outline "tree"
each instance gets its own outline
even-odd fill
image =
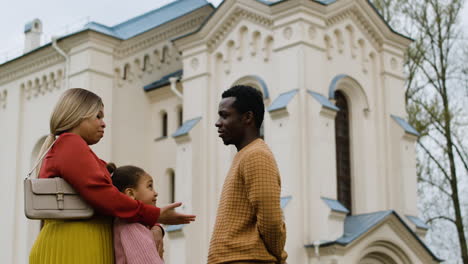
[[[455,227],[459,254],[464,264],[468,264],[468,247],[467,243],[468,223],[468,195],[461,195],[468,190],[468,164],[467,129],[468,123],[466,105],[468,105],[468,48],[463,39],[458,17],[463,6],[463,0],[422,0],[402,1],[374,0],[373,3],[383,16],[391,25],[399,27],[414,40],[407,52],[406,69],[408,75],[406,95],[407,108],[409,121],[421,134],[417,144],[418,156],[418,176],[422,211],[435,236],[447,238],[450,234],[445,231]],[[448,240],[437,241],[429,239],[429,242],[441,247]],[[442,221],[451,224],[438,230],[443,225]]]

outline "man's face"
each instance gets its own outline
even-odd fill
[[[235,97],[228,97],[222,99],[220,103],[218,108],[218,112],[219,118],[215,124],[218,129],[219,137],[221,137],[225,145],[233,144],[235,145],[241,142],[244,136],[246,128],[242,119],[242,115],[232,106],[236,99]]]

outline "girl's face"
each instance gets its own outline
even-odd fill
[[[152,178],[149,174],[145,173],[141,175],[137,184],[136,188],[133,189],[133,195],[131,195],[135,200],[139,200],[145,204],[152,205],[156,205],[156,204],[158,193],[154,190],[153,185],[153,180]]]
[[[84,119],[77,127],[73,128],[70,132],[80,135],[87,143],[89,145],[97,144],[104,135],[104,130],[106,126],[103,120],[104,116],[104,109],[102,108],[97,114],[97,115],[87,119]]]

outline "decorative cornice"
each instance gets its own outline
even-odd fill
[[[144,34],[144,37],[137,37],[133,39],[123,42],[121,46],[116,49],[115,54],[116,58],[119,59],[124,58],[130,55],[149,48],[156,45],[161,42],[166,41],[183,34],[193,30],[201,24],[206,18],[207,14],[203,13],[195,17],[188,19],[186,19],[176,25],[168,27],[161,31],[155,30],[156,34],[152,34],[148,36]]]
[[[128,57],[121,61],[116,63],[114,68],[113,77],[118,87],[122,87],[126,83],[130,83],[137,79],[140,80],[147,74],[151,74],[154,79],[154,73],[155,71],[157,76],[165,72],[169,69],[177,68],[178,69],[182,68],[180,54],[176,47],[171,42],[165,43],[165,45],[154,48],[154,50],[150,50],[146,53],[131,57]],[[174,67],[174,64],[179,65],[181,66]]]
[[[252,22],[263,26],[269,29],[273,29],[273,19],[263,16],[259,14],[245,9],[240,7],[237,7],[224,22],[223,25],[216,30],[207,41],[208,47],[210,51],[214,50],[232,29],[241,19],[245,19]]]
[[[22,77],[27,75],[41,70],[56,64],[65,62],[63,58],[59,53],[54,52],[26,60],[22,60],[11,67],[5,66],[5,69],[0,70],[0,85],[16,80]]]
[[[79,75],[83,73],[92,73],[100,75],[104,77],[113,78],[114,78],[114,75],[106,72],[100,71],[91,68],[87,68],[73,73],[68,76],[70,78],[74,77],[75,76]]]
[[[23,89],[25,98],[26,100],[30,100],[39,96],[44,95],[58,89],[62,88],[62,81],[64,80],[63,75],[63,71],[64,70],[60,69],[55,72],[51,72],[47,75],[43,75],[41,78],[37,77],[26,81],[20,84],[21,89]]]

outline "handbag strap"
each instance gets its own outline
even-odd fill
[[[56,138],[49,147],[38,160],[34,166],[31,170],[27,175],[26,179],[31,177],[31,175],[36,168],[42,161],[43,159],[52,147],[56,141]]]

